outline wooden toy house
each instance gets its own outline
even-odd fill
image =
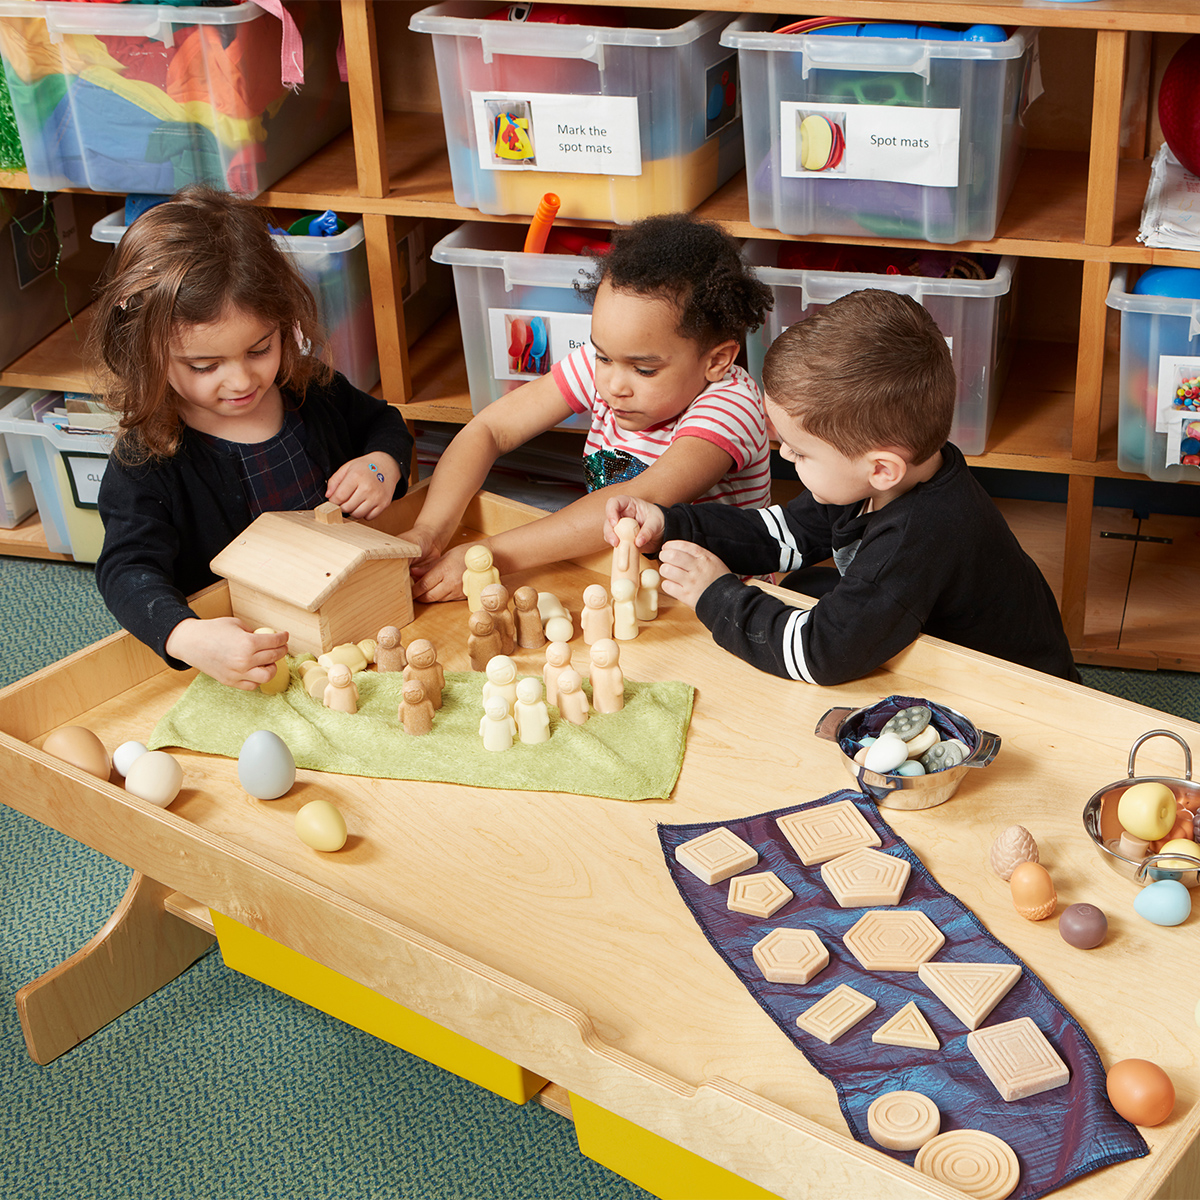
[[[214,572],[228,581],[233,614],[253,628],[266,627],[289,632],[289,653],[321,654],[340,644],[372,637],[385,625],[405,626],[413,620],[409,563],[420,551],[410,542],[355,522],[343,522],[336,506],[324,505],[312,512],[272,512],[262,514],[210,562]]]

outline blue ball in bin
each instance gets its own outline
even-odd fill
[[[1200,299],[1200,269],[1179,267],[1164,267],[1158,266],[1150,268],[1142,274],[1133,286],[1132,294],[1143,295],[1153,295],[1177,298]]]

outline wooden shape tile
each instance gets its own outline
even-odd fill
[[[796,1026],[830,1045],[875,1009],[877,1002],[842,983],[796,1018]]]
[[[893,1091],[878,1097],[868,1108],[868,1128],[871,1136],[879,1145],[891,1150],[906,1151],[916,1150],[938,1134],[940,1127],[940,1114],[935,1104],[929,1097],[915,1091]]]
[[[874,1043],[917,1049],[940,1050],[940,1042],[916,1003],[912,1001],[908,1003],[876,1030],[871,1037]]]
[[[778,928],[771,931],[752,948],[752,955],[764,978],[774,983],[806,984],[829,964],[829,951],[814,931],[805,929]]]
[[[974,1031],[967,1035],[967,1047],[1006,1103],[1022,1099],[1066,1085],[1070,1078],[1069,1068],[1030,1017],[1023,1017]]]
[[[862,846],[879,846],[881,840],[852,801],[839,801],[777,818],[776,823],[805,866],[820,864]]]
[[[756,864],[759,856],[756,850],[726,827],[719,827],[681,844],[676,848],[675,857],[680,864],[707,884],[715,885]]]
[[[1004,1200],[1015,1189],[1020,1178],[1020,1167],[1017,1157],[1008,1144],[991,1134],[978,1130],[959,1129],[940,1134],[929,1141],[918,1151],[914,1165],[916,1169],[976,1200]]]
[[[899,902],[909,878],[911,867],[908,861],[864,846],[825,862],[820,871],[822,879],[842,908],[893,905]]]
[[[770,917],[793,898],[793,894],[773,872],[767,871],[746,875],[737,876],[730,882],[727,904],[728,910],[762,918]]]
[[[919,978],[968,1029],[977,1029],[1019,979],[1022,968],[1016,964],[960,963],[926,963],[919,967]]]
[[[915,972],[939,950],[945,941],[945,937],[924,913],[916,910],[875,910],[865,914],[843,936],[843,943],[867,970]]]

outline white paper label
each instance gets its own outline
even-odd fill
[[[489,309],[488,316],[494,378],[508,380],[530,380],[550,372],[552,365],[589,341],[591,314]]]
[[[1194,357],[1160,356],[1157,394],[1158,404],[1155,428],[1156,433],[1166,433],[1173,425],[1177,425],[1177,418],[1184,413],[1182,405],[1177,405],[1176,393],[1182,386],[1191,389],[1197,386],[1194,381],[1200,378],[1200,358]]]
[[[97,508],[98,493],[108,462],[107,456],[87,455],[75,455],[67,453],[63,455],[64,464],[68,470],[77,506],[83,508]]]
[[[535,93],[498,95],[494,93],[471,92],[480,167],[485,170],[516,170],[564,173],[640,176],[641,172],[637,98]]]
[[[883,105],[842,106],[801,102],[780,102],[780,170],[784,177],[813,177],[887,181],[942,187],[958,187],[960,128],[960,110]],[[820,146],[837,142],[840,133],[845,145],[839,159],[835,153],[827,164]],[[821,123],[810,124],[802,136],[801,123],[813,116],[824,119],[829,131],[825,134]],[[809,167],[802,161],[807,153]]]

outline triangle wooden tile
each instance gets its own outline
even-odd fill
[[[876,1030],[872,1036],[872,1041],[877,1043],[917,1049],[940,1050],[939,1040],[914,1000],[908,1003]]]
[[[1021,976],[1022,969],[1018,964],[998,963],[926,963],[921,964],[918,970],[919,978],[967,1028],[973,1030],[979,1027]]]

